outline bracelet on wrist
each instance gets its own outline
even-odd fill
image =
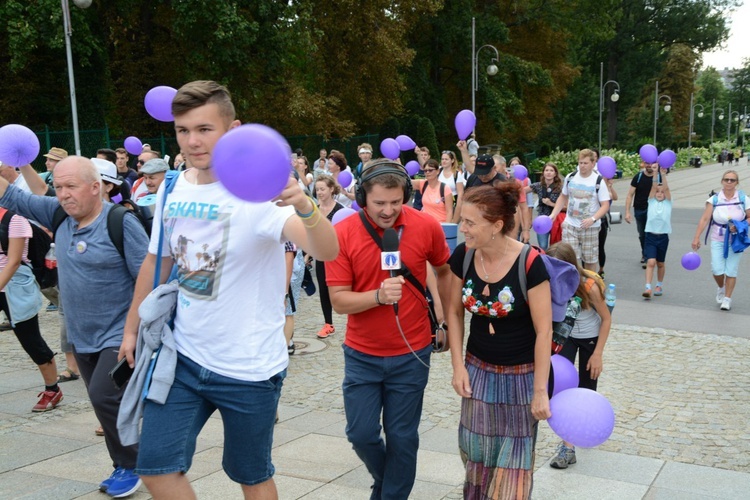
[[[311,199],[310,200],[313,208],[312,209],[309,213],[302,213],[295,208],[295,211],[298,216],[302,219],[307,219],[312,218],[312,217],[318,209],[318,207],[316,203]]]
[[[379,299],[379,289],[376,289],[375,298],[376,303],[380,306],[384,305]]]

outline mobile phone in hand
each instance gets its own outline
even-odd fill
[[[112,380],[115,385],[118,389],[122,388],[130,379],[134,371],[134,369],[129,366],[127,362],[127,358],[125,356],[111,369],[108,375]]]

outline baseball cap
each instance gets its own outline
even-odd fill
[[[52,147],[47,154],[42,155],[53,160],[59,161],[67,157],[68,155],[67,151],[61,148],[56,147]]]
[[[161,172],[166,172],[169,168],[168,163],[164,159],[158,158],[154,158],[147,161],[140,169],[140,173],[149,175]]]
[[[110,162],[110,161],[98,158],[92,158],[91,161],[93,162],[102,178],[102,180],[109,182],[116,185],[122,185],[122,180],[117,178],[117,168],[114,163]]]
[[[490,155],[480,155],[476,160],[474,173],[477,175],[485,175],[490,174],[495,164],[493,157]]]

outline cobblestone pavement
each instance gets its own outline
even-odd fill
[[[748,366],[750,362],[750,340],[725,336],[615,325],[612,331],[604,354],[604,369],[598,389],[612,402],[616,415],[616,427],[612,437],[599,448],[608,451],[750,473],[750,431],[747,416],[750,412]],[[316,295],[301,298],[295,338],[301,348],[292,358],[282,394],[282,404],[293,407],[343,413],[341,390],[343,363],[341,348],[345,327],[343,316],[335,316],[336,334],[321,342],[314,336],[323,323]],[[430,381],[426,392],[422,427],[456,429],[459,415],[459,399],[450,385],[451,369],[448,354],[433,355]],[[67,415],[89,411],[90,405],[86,401],[66,403],[52,412],[0,418],[0,434],[41,421],[58,419]],[[11,332],[1,332],[0,337],[0,366],[5,370],[33,366]],[[546,424],[541,424],[537,449],[537,467],[551,456],[558,441]],[[53,350],[59,347],[58,314],[41,311],[40,322],[43,333]],[[58,355],[59,368],[64,367],[64,356]]]

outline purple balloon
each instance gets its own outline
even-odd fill
[[[222,136],[216,144],[212,153],[212,164],[215,175],[228,191],[240,199],[259,203],[273,200],[283,191],[291,175],[290,164],[291,149],[285,138],[272,128],[258,124],[241,125],[231,130]]]
[[[350,208],[344,208],[339,210],[333,215],[332,220],[332,226],[337,224],[348,217],[357,213],[357,211]]]
[[[177,92],[174,88],[166,86],[157,86],[148,91],[145,97],[144,102],[145,107],[149,115],[157,120],[164,122],[170,122],[175,121],[171,110],[172,102]]]
[[[416,160],[410,160],[405,166],[405,168],[409,176],[412,177],[418,173],[420,169],[420,165],[419,164]]]
[[[649,144],[645,144],[639,149],[639,154],[644,162],[649,163],[655,163],[658,158],[658,152],[657,148],[653,145]]]
[[[25,126],[16,124],[9,124],[0,128],[0,160],[3,164],[15,167],[20,167],[29,164],[38,156],[40,149],[40,144],[38,138],[35,133]]]
[[[515,165],[511,168],[513,168],[513,177],[518,180],[521,181],[525,180],[528,176],[528,171],[526,167],[522,165],[518,164],[520,165]]]
[[[400,155],[401,150],[399,144],[395,139],[391,138],[386,138],[381,142],[380,146],[380,150],[384,157],[393,160],[398,159]]]
[[[608,156],[602,156],[597,163],[597,167],[599,172],[603,177],[607,179],[611,179],[615,176],[617,167],[616,162],[612,157]]]
[[[615,416],[612,406],[605,396],[589,389],[579,388],[572,388],[555,395],[550,401],[550,410],[552,415],[547,421],[550,427],[560,438],[577,446],[586,448],[599,446],[609,438],[614,430]]]
[[[143,148],[141,140],[133,136],[128,136],[124,142],[124,146],[127,152],[133,155],[141,155]]]
[[[546,234],[550,232],[552,228],[553,222],[549,216],[545,215],[542,215],[535,218],[532,224],[532,227],[537,234]]]
[[[352,183],[353,179],[353,177],[351,173],[347,171],[341,171],[338,176],[338,181],[339,185],[345,189],[349,187]]]
[[[399,145],[401,151],[410,151],[415,149],[416,145],[415,141],[414,141],[408,136],[404,135],[400,135],[395,139]]]
[[[657,161],[660,167],[667,169],[671,168],[676,162],[677,157],[674,151],[667,149],[661,152],[658,156]]]
[[[577,387],[579,383],[579,376],[574,365],[566,358],[558,354],[551,356],[551,363],[553,371],[554,383],[553,397],[563,391]]]
[[[701,258],[699,254],[695,252],[688,252],[683,255],[681,259],[681,263],[683,267],[687,270],[691,271],[695,270],[699,268],[701,264]]]
[[[360,208],[356,201],[352,201],[351,208],[352,209],[359,212]]]
[[[455,126],[459,140],[466,140],[472,133],[476,125],[476,117],[472,111],[467,109],[468,110],[463,110],[458,113],[455,118]]]

